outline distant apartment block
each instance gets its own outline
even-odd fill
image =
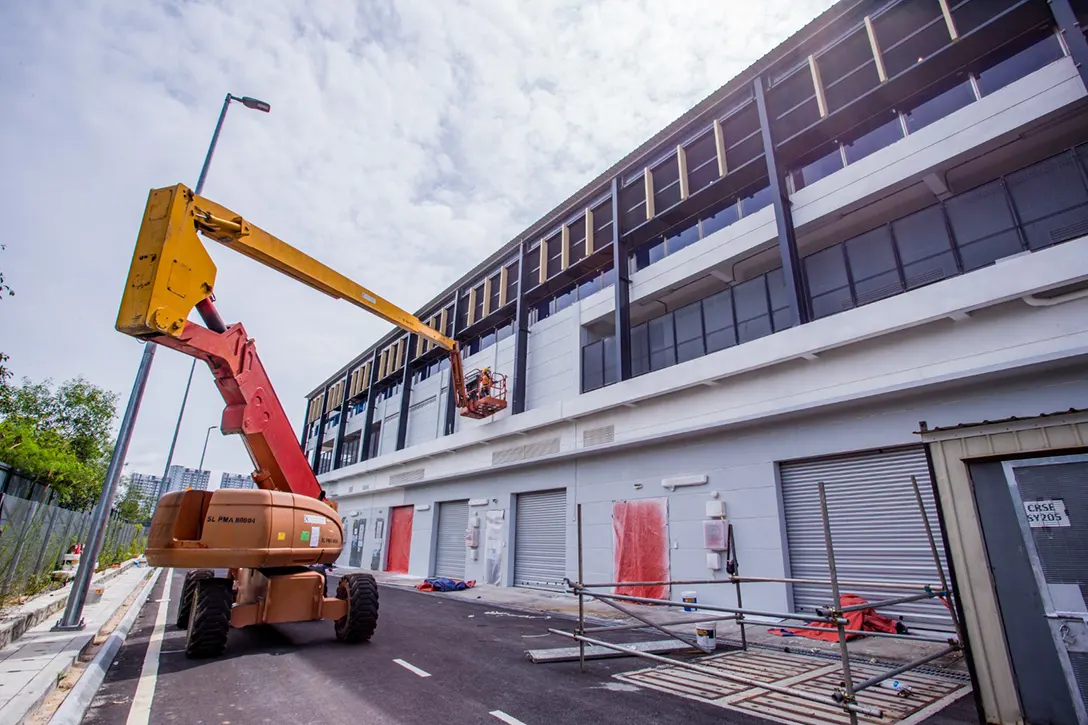
[[[158,495],[162,481],[161,477],[155,475],[142,473],[132,473],[130,481],[130,487],[138,491],[141,499],[149,499],[154,500]]]
[[[221,477],[220,484],[220,489],[255,489],[256,486],[250,475],[229,473],[224,472]]]
[[[179,465],[171,465],[167,477],[170,492],[192,489],[197,490],[208,490],[210,471],[187,468]]]

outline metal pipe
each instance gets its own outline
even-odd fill
[[[50,548],[50,541],[59,515],[62,509],[58,506],[55,506],[49,520],[40,550],[33,568],[33,571],[36,575],[41,569],[46,551]]]
[[[583,579],[583,555],[582,506],[579,502],[577,505],[577,556],[578,576],[579,588]],[[579,592],[578,599],[578,613],[579,617],[578,634],[584,634],[585,630],[584,601],[584,595]],[[585,646],[584,642],[579,642],[579,657],[580,671],[584,673],[585,669]],[[521,291],[519,287],[519,295]]]
[[[678,580],[634,582],[587,583],[582,585],[583,588],[611,588],[621,586],[661,586],[665,585],[676,586],[720,584],[728,584],[736,582],[751,583],[777,583],[830,584],[830,580],[802,578],[778,577],[729,577],[721,579],[691,580]],[[857,588],[880,588],[887,589],[920,590],[937,588],[936,584],[865,581],[851,580],[839,580],[840,586],[847,586]]]
[[[217,429],[219,425],[212,425],[207,428],[205,440],[199,464],[198,465],[198,476],[203,470],[203,465],[205,458],[211,431]]]
[[[602,599],[601,602],[615,609],[634,619],[638,620],[648,627],[658,631],[667,636],[683,643],[701,650],[708,654],[712,651],[693,642],[689,635],[684,633],[672,632],[662,626],[618,603]],[[584,647],[584,643],[580,643],[580,647]]]
[[[196,303],[196,308],[200,316],[209,330],[221,334],[226,332],[227,326],[221,315],[220,315],[211,298],[205,298]],[[194,366],[196,361],[194,357]]]
[[[912,475],[911,482],[927,536],[931,552],[944,594],[944,602],[948,604],[951,592],[943,565],[941,561],[933,530],[920,490],[916,477]],[[948,605],[949,615],[953,622],[959,641],[963,641],[961,627],[954,606]]]
[[[855,693],[862,691],[885,680],[949,654],[960,649],[959,645],[950,645],[936,652],[892,669],[856,684],[853,689]]]
[[[87,545],[82,553],[69,598],[63,616],[54,629],[62,630],[78,630],[83,628],[82,612],[107,523],[112,504],[151,367],[156,347],[156,343],[146,342],[144,348],[143,355],[123,417],[104,482],[103,489],[95,507],[91,522]]]
[[[702,674],[802,699],[811,702],[843,708],[856,717],[855,713],[860,713],[874,717],[883,717],[882,710],[869,706],[839,702],[830,697],[811,694],[806,692],[756,680],[726,672],[720,669],[682,661],[591,638],[586,637],[555,629],[548,629],[551,633],[636,656],[698,672]]]
[[[803,615],[792,613],[770,612],[758,610],[752,610],[701,604],[697,606],[701,610],[771,617],[803,621],[820,621],[835,623],[832,618],[827,617]],[[607,594],[587,592],[588,595],[598,599],[612,599],[676,607],[684,607],[685,603],[668,600],[613,594]]]
[[[843,607],[837,610],[845,613],[873,608],[883,607],[925,599],[934,598],[940,596],[943,592],[930,591],[896,598]],[[822,610],[818,609],[815,611],[819,612]]]
[[[641,629],[646,629],[645,625],[638,624],[615,625],[585,628],[584,632],[589,633],[594,633],[618,631],[625,631]],[[698,622],[709,622],[728,621],[735,620],[738,615],[732,614],[712,617],[699,618]],[[681,626],[692,623],[696,620],[684,620],[686,621],[658,623],[657,627],[668,627]]]
[[[944,637],[924,635],[904,634],[861,630],[843,629],[844,633],[870,637],[898,639],[923,642],[946,643],[957,641],[955,637]],[[831,630],[825,627],[805,626],[786,626],[791,630],[821,631],[826,632]],[[779,627],[783,625],[777,622],[768,622],[748,621],[750,625],[768,628]]]
[[[833,599],[837,607],[840,603],[840,597],[828,510],[824,481],[819,481],[818,487],[821,509],[822,521],[830,575],[830,583]],[[849,655],[843,620],[837,618],[836,625],[838,636],[845,692],[845,704],[850,705],[856,702],[849,659]],[[857,719],[856,712],[850,711],[851,725],[857,725]]]

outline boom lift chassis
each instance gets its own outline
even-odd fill
[[[464,417],[482,419],[506,408],[504,376],[474,370],[469,378],[489,382],[467,389],[458,344],[396,306],[224,208],[180,185],[150,191],[116,326],[119,331],[206,361],[225,402],[221,432],[241,435],[256,469],[252,476],[259,490],[181,491],[164,495],[152,520],[147,552],[149,565],[192,569],[186,574],[176,625],[187,629],[186,654],[191,657],[217,656],[225,650],[229,628],[257,624],[330,619],[341,642],[366,642],[377,628],[378,590],[373,576],[357,573],[341,576],[335,597],[326,596],[324,574],[310,567],[335,562],[342,549],[343,527],[335,508],[318,499],[322,491],[258,356],[254,343],[240,323],[226,325],[214,305],[215,266],[200,240],[201,234],[326,294],[346,300],[448,351],[456,404]],[[206,326],[187,320],[194,308]]]

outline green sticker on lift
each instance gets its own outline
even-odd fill
[[[310,537],[310,532],[308,531],[302,531],[300,536],[300,540],[303,541],[309,541]]]

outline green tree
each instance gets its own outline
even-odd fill
[[[126,486],[120,501],[115,504],[114,509],[117,515],[122,519],[128,522],[137,523],[143,521],[144,501],[139,491],[130,484],[131,478],[126,476],[120,483]]]
[[[13,296],[14,292],[10,286],[5,281],[2,270],[0,270],[0,300],[6,293],[6,296]],[[5,245],[0,245],[0,252],[7,248]]]
[[[35,383],[25,379],[21,385],[10,385],[6,379],[0,379],[0,459],[53,488],[63,502],[77,506],[90,505],[98,496],[112,449],[111,426],[116,413],[117,394],[96,387],[81,377],[68,381],[55,390],[51,381]]]

